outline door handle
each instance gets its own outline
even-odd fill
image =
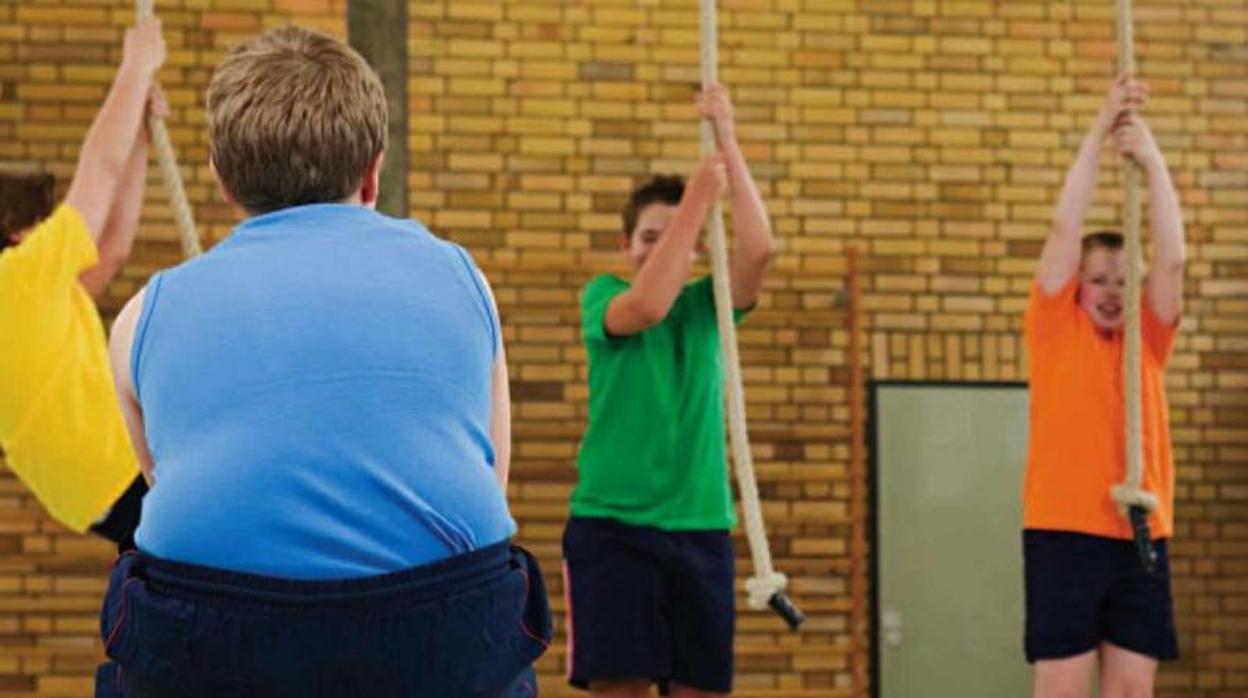
[[[898,610],[891,608],[886,608],[883,614],[882,621],[883,639],[886,645],[892,647],[897,647],[901,645],[903,638],[903,624],[901,615]]]

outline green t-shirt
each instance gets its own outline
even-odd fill
[[[570,503],[573,516],[610,518],[634,525],[652,526],[668,530],[724,530],[735,526],[736,514],[727,472],[722,384],[722,362],[711,277],[702,278],[686,285],[661,323],[642,332],[622,337],[609,336],[604,328],[605,314],[611,299],[628,289],[630,284],[614,275],[601,275],[588,282],[582,294],[582,327],[589,365],[589,421],[578,455],[579,479]],[[738,322],[745,312],[733,313]]]

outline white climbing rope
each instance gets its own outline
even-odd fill
[[[1157,497],[1141,488],[1143,463],[1140,350],[1141,244],[1141,174],[1139,166],[1128,157],[1124,164],[1125,191],[1124,196],[1124,254],[1126,261],[1124,298],[1124,356],[1123,360],[1124,402],[1127,468],[1124,482],[1112,486],[1111,495],[1125,516],[1131,506],[1140,506],[1151,512],[1157,508]],[[1120,74],[1134,75],[1136,69],[1134,53],[1132,5],[1130,0],[1117,0],[1116,11],[1118,42],[1118,68]]]
[[[176,157],[166,125],[161,117],[149,116],[148,125],[151,142],[155,149],[157,159],[174,214],[175,227],[181,244],[184,256],[189,258],[199,255],[202,251],[190,207],[177,164]],[[154,0],[136,0],[136,20],[142,20],[154,13]]]
[[[786,589],[788,581],[784,575],[774,570],[763,520],[746,425],[744,399],[732,306],[722,205],[716,201],[708,219],[708,234],[718,326],[724,363],[724,382],[732,449],[746,531],[753,563],[754,575],[745,582],[750,608],[766,608],[773,595]],[[701,77],[704,88],[717,81],[718,55],[716,0],[701,0]],[[701,125],[701,146],[703,154],[714,153],[717,147],[714,127],[710,120],[703,119]]]

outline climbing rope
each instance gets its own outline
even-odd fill
[[[753,563],[754,575],[745,582],[750,608],[761,609],[769,606],[785,619],[792,629],[797,629],[805,617],[791,603],[785,593],[787,582],[785,575],[774,570],[763,520],[746,425],[744,399],[732,306],[722,206],[717,200],[707,221],[717,319],[724,364],[724,381],[730,428],[731,443],[746,531]],[[715,0],[701,0],[701,76],[704,89],[717,81],[718,56],[717,11]],[[701,147],[703,155],[713,153],[717,148],[714,127],[710,119],[703,119],[701,125]]]
[[[191,210],[177,165],[176,157],[169,134],[163,119],[155,116],[148,116],[148,128],[152,144],[155,148],[157,159],[174,214],[175,227],[181,244],[184,256],[188,258],[194,257],[202,253]],[[154,13],[154,0],[136,0],[136,20],[141,21]]]
[[[1131,522],[1135,541],[1141,562],[1148,571],[1152,571],[1156,557],[1148,527],[1148,514],[1157,508],[1157,497],[1141,488],[1143,465],[1141,390],[1140,286],[1141,282],[1141,173],[1138,164],[1128,157],[1124,163],[1124,254],[1126,261],[1124,299],[1124,345],[1123,368],[1126,460],[1127,466],[1125,481],[1112,487],[1111,495],[1122,513]],[[1120,74],[1133,76],[1136,71],[1133,35],[1132,5],[1130,0],[1117,0],[1116,9],[1118,44],[1118,69]]]

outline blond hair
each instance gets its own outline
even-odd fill
[[[252,216],[302,204],[343,201],[359,190],[371,162],[386,148],[387,110],[384,91],[378,76],[357,52],[332,37],[307,29],[291,26],[272,30],[234,46],[214,72],[207,94],[211,160],[226,191]]]

